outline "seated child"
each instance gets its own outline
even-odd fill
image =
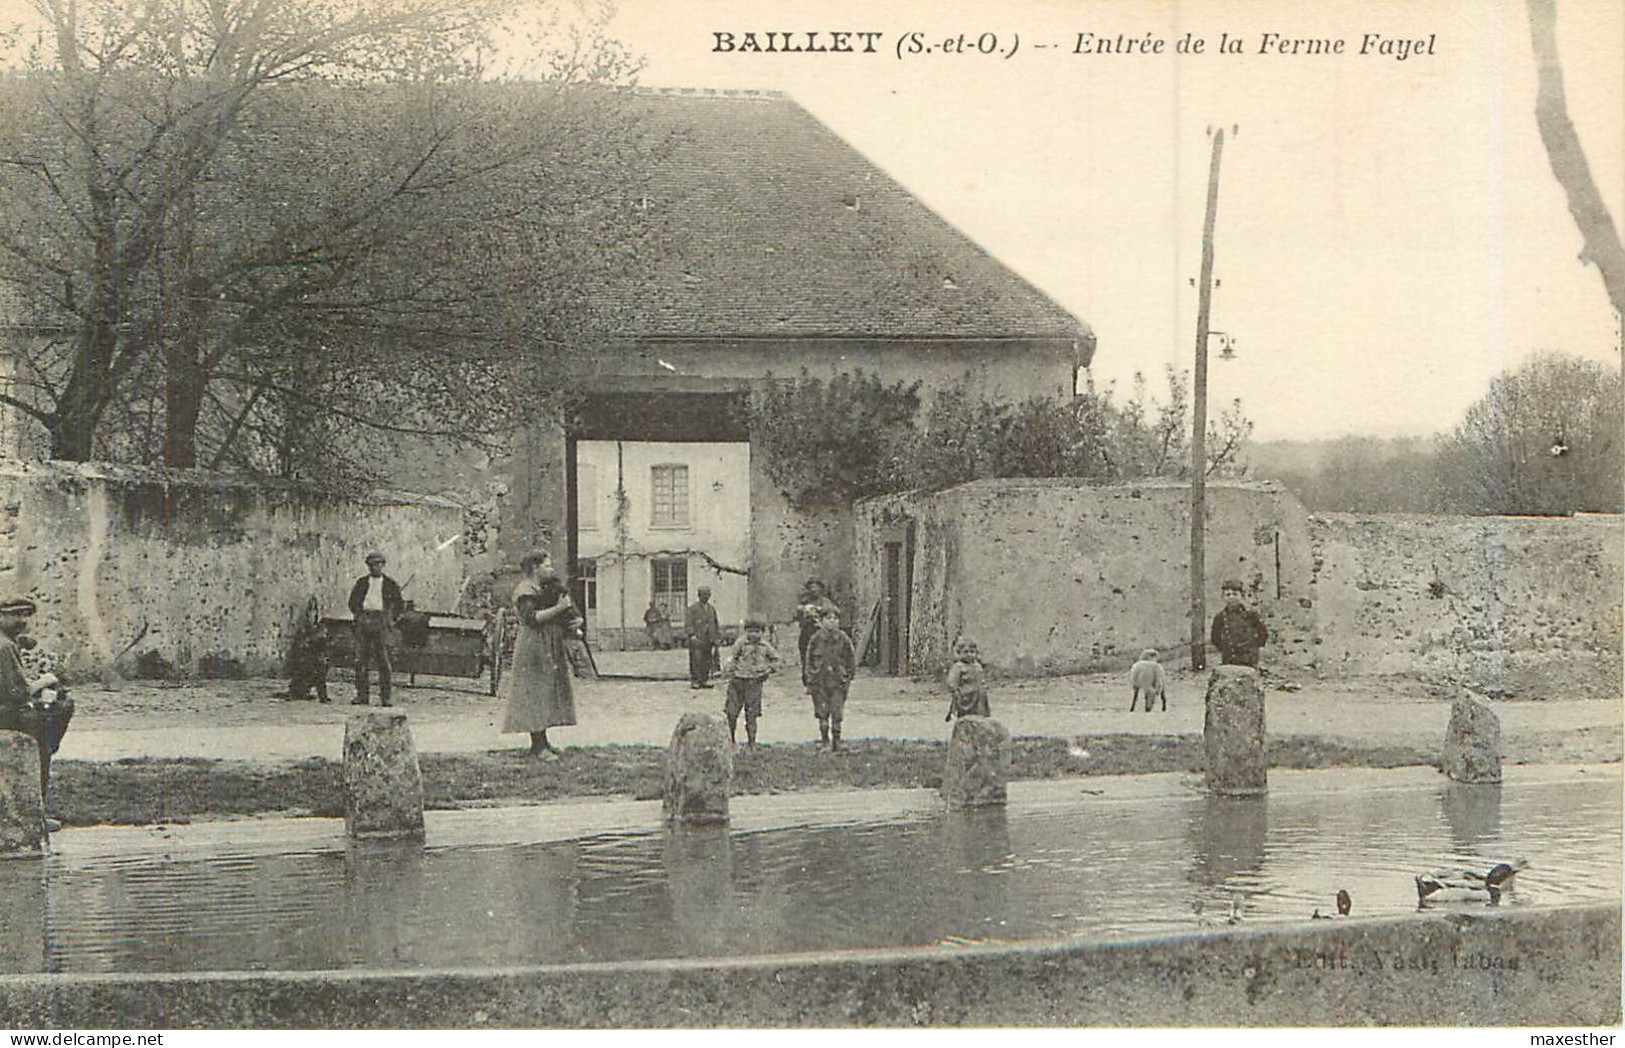
[[[1166,711],[1165,675],[1163,669],[1157,661],[1157,650],[1148,648],[1142,652],[1141,658],[1132,665],[1130,673],[1130,682],[1133,693],[1129,712],[1133,711],[1142,694],[1144,695],[1144,712],[1150,712],[1154,701],[1160,697],[1162,704],[1162,711]]]
[[[855,672],[855,650],[852,642],[840,628],[840,616],[836,610],[825,610],[820,621],[820,627],[809,640],[803,667],[804,682],[811,694],[815,716],[818,720],[822,745],[827,743],[833,753],[840,749],[842,723],[849,686]]]
[[[947,685],[951,695],[950,708],[945,721],[964,716],[991,716],[985,681],[984,667],[979,658],[979,650],[975,641],[962,636],[955,644],[955,660],[947,674]]]
[[[758,720],[761,714],[763,684],[767,677],[778,670],[781,660],[772,645],[764,639],[765,621],[753,615],[745,620],[741,635],[731,648],[725,673],[729,678],[724,710],[732,740],[736,741],[736,729],[739,712],[744,711],[748,744],[751,749],[756,747]]]
[[[318,600],[313,596],[307,603],[296,627],[287,660],[290,680],[287,698],[293,700],[309,700],[313,689],[320,703],[330,702],[327,686],[327,676],[330,665],[329,639],[321,623]]]

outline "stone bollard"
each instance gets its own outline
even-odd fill
[[[1253,666],[1222,665],[1215,668],[1208,682],[1204,728],[1207,786],[1210,792],[1223,796],[1258,796],[1267,792],[1267,760],[1264,699],[1258,672]]]
[[[954,724],[940,793],[951,811],[1005,805],[1007,797],[1006,784],[1012,761],[1009,732],[1002,724],[989,718],[977,716],[964,716]]]
[[[719,719],[706,713],[688,712],[682,715],[674,731],[667,753],[664,778],[663,814],[667,820],[686,824],[723,823],[728,820],[733,760],[731,743],[725,724]]]
[[[346,724],[343,768],[346,832],[353,837],[394,837],[420,835],[424,832],[422,783],[420,769],[406,714],[397,710],[352,713]]]
[[[0,730],[0,858],[14,857],[23,858],[42,857],[46,833],[40,777],[40,751],[38,743],[32,736],[12,730]]]
[[[1502,782],[1500,760],[1500,719],[1486,700],[1471,694],[1463,694],[1453,702],[1445,739],[1442,764],[1448,779],[1467,784],[1493,784]]]

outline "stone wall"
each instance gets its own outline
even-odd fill
[[[1321,921],[1124,941],[852,951],[791,956],[649,961],[451,971],[0,975],[0,1012],[15,1029],[481,1028],[956,1027],[1179,1027],[1486,1026],[1615,1027],[1620,1021],[1621,908],[1617,904],[1570,909],[1484,907],[1452,914],[1363,920]]]
[[[1618,697],[1621,676],[1622,580],[1625,576],[1625,517],[1535,518],[1328,514],[1310,519],[1316,616],[1321,636],[1319,668],[1327,674],[1400,673],[1463,682],[1525,698]]]
[[[41,606],[31,631],[46,648],[62,654],[71,673],[95,674],[121,654],[120,666],[128,672],[138,658],[185,675],[280,674],[294,613],[313,594],[326,614],[347,615],[345,600],[366,552],[377,548],[389,557],[388,571],[422,610],[455,610],[463,591],[466,564],[461,541],[464,509],[448,501],[410,497],[349,498],[332,493],[220,477],[201,471],[164,471],[95,465],[0,462],[0,593],[29,595]]]
[[[1147,646],[1177,659],[1189,650],[1189,488],[1162,481],[1130,486],[1093,486],[1071,479],[979,481],[932,494],[907,494],[866,501],[858,507],[854,551],[855,605],[867,609],[881,596],[884,534],[911,520],[916,528],[912,602],[909,612],[909,665],[915,672],[934,672],[947,664],[953,639],[963,632],[975,638],[991,667],[1016,674],[1057,673],[1124,667]],[[1220,586],[1227,577],[1241,580],[1272,631],[1271,657],[1306,665],[1314,659],[1310,558],[1306,516],[1294,500],[1265,485],[1216,484],[1208,486],[1206,567],[1208,615],[1221,607]]]
[[[853,515],[838,508],[800,509],[791,506],[760,465],[764,455],[752,454],[751,567],[750,608],[775,623],[791,622],[800,591],[808,578],[822,578],[831,589],[831,597],[842,610],[843,620],[849,623],[856,612],[852,596],[853,554]]]
[[[1327,515],[1309,518],[1293,498],[1267,485],[1223,483],[1208,486],[1206,601],[1209,617],[1222,605],[1219,588],[1225,578],[1240,578],[1273,634],[1266,662],[1331,675],[1402,674],[1441,685],[1464,684],[1532,699],[1619,695],[1625,517],[1499,518]],[[1181,659],[1188,654],[1189,492],[1185,485],[1162,482],[1098,488],[1069,480],[980,481],[936,493],[892,496],[860,504],[853,538],[854,606],[868,609],[881,594],[885,537],[911,521],[916,531],[907,656],[913,672],[938,672],[949,660],[949,645],[961,631],[976,637],[990,666],[1015,675],[1120,668],[1147,646]]]

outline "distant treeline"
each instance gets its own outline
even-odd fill
[[[1625,460],[1622,456],[1625,399],[1620,368],[1568,356],[1544,355],[1494,380],[1487,395],[1471,407],[1453,430],[1430,437],[1376,438],[1355,436],[1323,441],[1278,441],[1254,443],[1247,448],[1248,476],[1279,481],[1311,511],[1561,515],[1579,511],[1618,512],[1625,510]]]

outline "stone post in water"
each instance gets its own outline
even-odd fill
[[[1267,761],[1264,698],[1257,668],[1241,665],[1222,665],[1214,668],[1208,684],[1204,728],[1207,786],[1210,792],[1222,796],[1258,796],[1267,792]]]
[[[418,836],[424,832],[422,783],[419,763],[405,713],[395,709],[352,713],[346,724],[343,769],[346,831],[350,836],[360,838]]]
[[[39,743],[32,736],[12,730],[0,730],[0,858],[21,857],[42,857],[47,836],[41,790],[40,755]]]
[[[720,719],[705,713],[687,712],[682,715],[673,733],[665,762],[663,812],[667,820],[684,824],[725,823],[728,819],[733,765],[731,741],[725,725]]]
[[[1463,694],[1454,700],[1445,739],[1442,763],[1445,774],[1453,781],[1468,784],[1496,784],[1502,781],[1500,758],[1500,729],[1499,718],[1487,701],[1475,695]]]
[[[951,811],[1005,805],[1007,797],[1006,785],[1012,761],[1009,732],[1002,724],[989,718],[977,716],[964,716],[955,723],[949,745],[946,766],[940,792]]]

